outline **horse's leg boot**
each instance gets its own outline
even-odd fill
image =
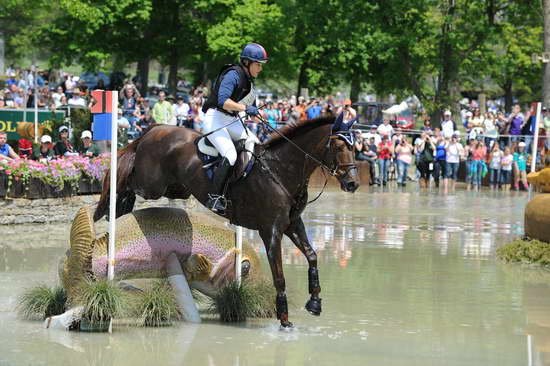
[[[307,302],[305,306],[306,310],[311,314],[316,316],[320,315],[322,310],[321,299],[318,295],[320,292],[320,286],[318,270],[317,268],[309,268],[308,273],[309,292],[311,295],[310,299]]]
[[[282,328],[292,328],[293,324],[288,320],[288,310],[287,299],[285,294],[278,294],[276,297],[276,307],[277,319],[279,319]]]

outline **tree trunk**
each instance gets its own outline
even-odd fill
[[[357,102],[359,101],[359,97],[361,90],[361,81],[360,77],[357,76],[352,78],[351,82],[350,93],[350,98],[352,102]]]
[[[544,0],[544,52],[550,52],[550,0]],[[550,63],[545,63],[544,66],[543,91],[543,105],[550,108]]]
[[[169,75],[168,82],[169,93],[175,96],[177,89],[177,81],[178,63],[179,59],[178,48],[176,47],[172,47],[171,51],[170,56]]]
[[[149,66],[150,62],[150,58],[147,56],[138,61],[137,68],[137,72],[138,78],[140,82],[140,87],[139,89],[142,96],[146,96],[147,94],[148,88]]]
[[[511,79],[507,79],[503,87],[504,92],[505,106],[505,112],[510,113],[512,108],[513,102],[513,84]]]
[[[298,83],[296,96],[298,97],[301,96],[301,92],[303,88],[307,87],[307,67],[305,62],[303,62],[300,67],[300,69],[298,79]]]

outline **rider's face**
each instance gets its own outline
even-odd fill
[[[257,77],[262,70],[264,65],[258,62],[252,62],[250,65],[249,70],[252,77]]]

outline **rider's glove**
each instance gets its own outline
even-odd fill
[[[253,105],[249,105],[248,107],[247,105],[245,112],[250,116],[255,116],[259,115],[259,111],[257,107]]]

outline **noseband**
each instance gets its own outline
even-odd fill
[[[329,173],[339,179],[346,179],[349,175],[353,176],[357,176],[358,172],[358,169],[355,163],[346,163],[338,164],[335,160],[334,168],[329,168]],[[348,146],[350,142],[342,137],[338,134],[333,134],[329,136],[329,139],[327,144],[327,148],[332,152],[332,144],[333,140],[342,139]],[[344,172],[340,173],[341,169]]]

